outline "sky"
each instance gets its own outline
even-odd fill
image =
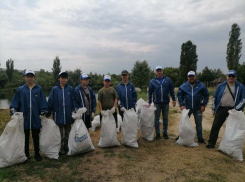
[[[227,45],[232,24],[237,23],[241,29],[241,33],[240,37],[245,46],[245,0],[140,0],[134,1],[130,0],[51,0],[0,0],[0,62],[2,68],[6,68],[6,61],[10,58],[14,60],[14,67],[19,70],[30,69],[37,70],[44,69],[50,72],[55,58],[58,55],[61,61],[62,71],[80,69],[85,73],[95,72],[101,74],[111,73],[120,74],[122,70],[126,69],[130,72],[137,60],[141,61],[146,60],[153,70],[158,64],[164,67],[179,67],[181,48],[182,44],[190,40],[197,46],[198,61],[197,66],[198,73],[206,66],[213,69],[219,68],[225,72],[227,71],[226,54]],[[243,46],[240,63],[245,62],[245,47]]]

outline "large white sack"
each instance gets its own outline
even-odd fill
[[[106,110],[108,111],[102,111],[105,113],[103,117],[102,115],[101,129],[100,134],[100,139],[98,145],[100,147],[107,147],[120,146],[120,145],[117,139],[117,133],[115,120],[110,110]]]
[[[137,137],[138,129],[138,116],[134,110],[127,110],[124,112],[124,116],[123,121],[121,126],[122,138],[121,137],[122,144],[129,146],[129,147],[138,148],[138,141],[137,143],[138,135]]]
[[[118,124],[117,133],[121,132],[120,131],[120,130],[122,123],[122,118],[118,113],[117,116]]]
[[[198,144],[194,142],[195,132],[195,131],[191,123],[190,119],[188,115],[189,111],[189,109],[184,109],[182,112],[182,114],[179,123],[179,139],[175,142],[178,143],[180,145],[190,147],[197,147],[198,145]]]
[[[41,117],[42,125],[42,127],[40,133],[40,149],[45,157],[52,159],[58,159],[59,157],[59,153],[61,146],[61,137],[59,128],[56,124],[52,119],[48,119],[44,117]]]
[[[100,126],[100,115],[96,115],[98,116],[95,116],[92,122],[92,126],[93,127],[89,128],[89,130],[94,132],[98,126],[99,128]]]
[[[136,113],[140,113],[140,109],[144,106],[147,106],[149,104],[146,102],[141,98],[137,101],[136,106]]]
[[[224,135],[222,140],[218,149],[219,150],[235,158],[240,161],[243,161],[243,149],[245,133],[245,117],[243,111],[229,110],[229,115],[227,121]]]
[[[23,120],[23,113],[21,112],[16,112],[11,118],[10,122],[8,122],[0,138],[0,168],[1,168],[14,165],[20,163],[24,162],[27,158],[24,151],[25,143],[24,127]]]
[[[143,138],[149,141],[153,141],[154,139],[154,115],[155,117],[154,111],[155,113],[156,107],[154,106],[145,106],[145,105],[140,108],[139,119],[139,127],[142,138]]]
[[[87,129],[85,125],[83,120],[81,119],[83,114],[84,113],[85,113],[87,109],[85,108],[80,108],[77,112],[72,114],[72,116],[75,120],[75,121],[70,132],[69,137],[68,143],[69,151],[67,155],[75,155],[87,152],[95,149],[92,142],[91,138]]]

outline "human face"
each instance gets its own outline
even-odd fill
[[[163,70],[159,69],[157,71],[156,69],[156,73],[155,71],[157,77],[160,78],[163,76]]]
[[[127,83],[128,81],[129,75],[127,74],[122,74],[121,77],[123,82]]]
[[[87,78],[85,79],[81,79],[80,81],[83,87],[87,87],[88,83],[89,83],[89,79]]]
[[[59,77],[58,79],[60,83],[60,85],[64,86],[68,81],[68,78],[66,77]]]
[[[195,84],[196,80],[196,76],[190,75],[192,76],[189,76],[187,77],[190,84]]]
[[[234,75],[227,75],[227,79],[228,83],[233,84],[234,84],[237,79],[238,78]]]
[[[104,80],[103,83],[104,83],[104,87],[109,88],[107,87],[111,87],[110,86],[111,81],[109,80]]]
[[[34,84],[35,78],[36,77],[32,74],[26,74],[28,75],[24,76],[24,78],[27,84],[30,85]]]

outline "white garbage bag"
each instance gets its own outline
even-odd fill
[[[84,113],[85,113],[87,109],[85,108],[79,108],[77,112],[72,114],[72,116],[75,120],[75,121],[70,132],[69,137],[68,143],[69,151],[67,155],[75,155],[87,152],[95,149],[95,147],[93,145],[91,138],[87,129],[85,125],[83,120],[81,119],[83,114]]]
[[[107,111],[103,111],[101,126],[100,139],[98,145],[100,147],[107,147],[120,146],[120,145],[117,139],[117,133],[115,120],[110,110],[105,110]]]
[[[154,118],[155,114],[154,113],[156,109],[156,107],[154,106],[148,106],[144,105],[140,108],[139,119],[139,127],[142,138],[143,138],[149,141],[153,141],[154,139]]]
[[[23,113],[21,112],[16,112],[11,118],[10,122],[8,122],[0,138],[0,168],[11,166],[20,163],[24,162],[27,158],[24,151],[25,144],[25,140],[23,118]]]
[[[140,113],[140,109],[144,106],[148,106],[148,103],[146,102],[141,98],[137,101],[136,106],[136,113]]]
[[[61,146],[61,137],[59,128],[56,124],[52,119],[48,119],[42,116],[40,116],[42,123],[42,127],[40,133],[40,139],[39,137],[40,143],[40,149],[45,157],[52,159],[58,159],[59,157],[59,153]]]
[[[137,137],[138,129],[138,116],[134,110],[127,110],[124,112],[124,116],[123,121],[121,126],[122,138],[121,137],[122,144],[129,146],[129,147],[138,148],[138,141],[137,143],[138,135]]]
[[[222,140],[218,149],[219,150],[225,153],[230,156],[235,158],[240,161],[243,161],[243,151],[245,132],[245,117],[243,111],[229,110],[229,115],[227,121],[224,135]]]
[[[182,112],[182,113],[179,124],[179,139],[175,142],[178,143],[180,145],[188,147],[197,147],[198,145],[198,144],[194,142],[195,132],[195,131],[191,123],[190,118],[188,115],[189,111],[189,109],[184,109]]]
[[[122,123],[122,117],[118,114],[117,113],[118,124],[117,133],[121,132],[120,131],[120,130]]]
[[[98,116],[95,116],[92,122],[92,127],[88,129],[91,131],[95,132],[96,128],[100,127],[100,115],[96,115]]]

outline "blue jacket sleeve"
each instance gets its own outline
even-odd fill
[[[206,107],[208,103],[209,99],[209,92],[206,86],[204,84],[203,93],[203,101],[201,105]]]
[[[243,85],[241,83],[241,90],[240,94],[241,94],[240,98],[239,103],[235,108],[237,110],[242,110],[244,108],[245,98],[245,89]]]
[[[51,112],[54,110],[54,90],[52,87],[52,89],[49,96],[48,103],[48,111]]]
[[[177,94],[179,105],[180,106],[185,106],[184,101],[183,103],[184,99],[184,93],[181,88],[179,88]]]
[[[14,109],[17,113],[18,111],[19,113],[21,104],[20,99],[20,90],[18,89],[13,98],[10,105],[10,115],[12,116],[14,113],[15,112],[11,112],[11,109]]]
[[[72,92],[71,99],[72,107],[71,105],[72,109],[71,111],[73,112],[77,110],[78,106],[76,100],[76,94],[74,89],[72,87],[71,90],[71,94]]]
[[[119,84],[118,86],[117,84],[116,90],[118,97],[118,106],[120,107],[124,107],[122,102],[120,100],[120,96],[119,98],[120,92]]]
[[[133,89],[132,96],[132,100],[133,100],[132,104],[134,109],[135,109],[135,106],[137,102],[137,93],[134,86],[132,84],[132,91]]]
[[[152,102],[152,96],[154,89],[154,87],[151,80],[150,82],[148,92],[148,103],[151,104]]]
[[[174,85],[171,79],[170,80],[170,94],[173,101],[177,101],[176,100],[174,89]]]
[[[44,93],[42,89],[40,91],[40,100],[41,100],[40,104],[39,113],[43,112],[47,112],[48,110],[48,105],[45,94]]]
[[[216,89],[213,96],[212,109],[213,110],[215,110],[215,106],[218,94],[219,90],[220,90],[221,84],[219,84]]]

